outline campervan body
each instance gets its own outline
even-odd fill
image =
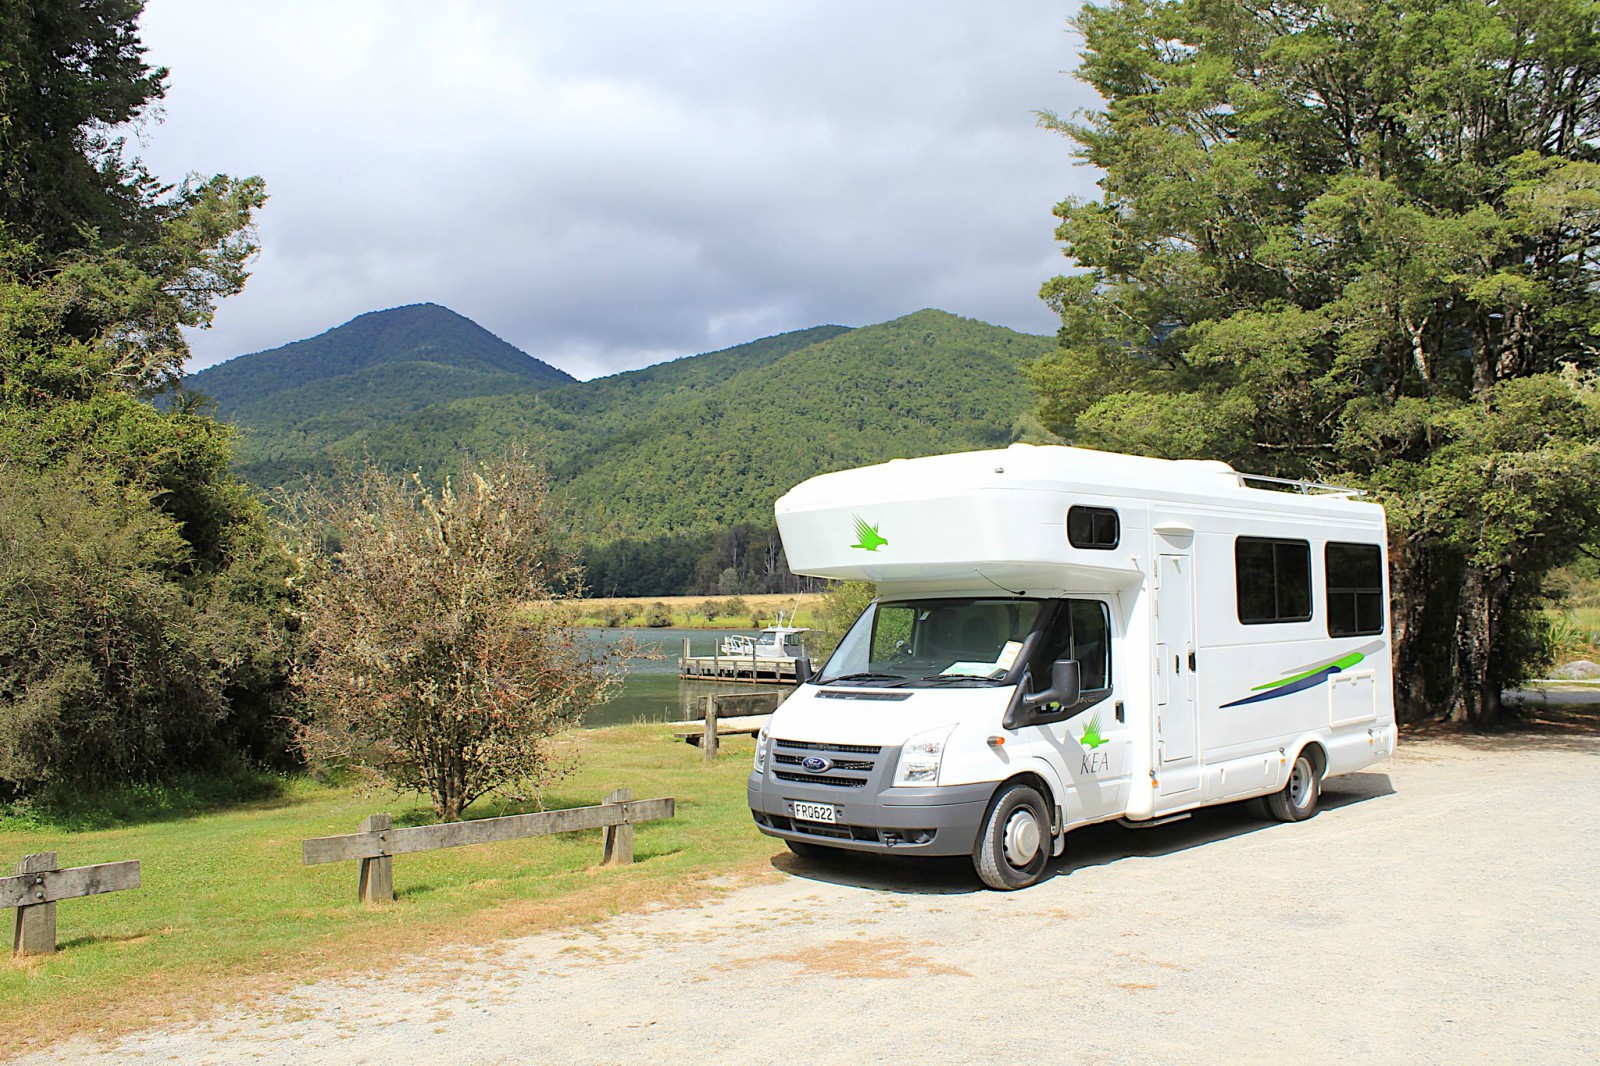
[[[797,574],[876,583],[877,596],[821,667],[778,708],[758,738],[747,798],[758,827],[807,857],[839,851],[970,857],[985,884],[1009,890],[1037,882],[1076,826],[1113,820],[1148,827],[1212,804],[1254,799],[1270,817],[1295,822],[1315,814],[1324,778],[1356,771],[1390,755],[1395,747],[1384,512],[1351,489],[1243,475],[1222,462],[1161,460],[1066,447],[1015,445],[1007,449],[903,460],[815,477],[787,492],[774,508],[790,566]]]

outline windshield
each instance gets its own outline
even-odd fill
[[[1041,601],[1009,599],[933,599],[877,602],[871,605],[851,628],[827,662],[816,682],[825,685],[835,681],[899,687],[926,687],[945,684],[979,685],[1014,682],[1021,670],[1024,642],[1035,628],[1041,613]]]

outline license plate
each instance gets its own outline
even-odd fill
[[[836,810],[832,805],[796,801],[792,804],[794,818],[831,824],[837,822],[837,815]]]

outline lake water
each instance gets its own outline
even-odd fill
[[[787,691],[783,686],[684,681],[678,677],[678,661],[686,637],[691,640],[692,654],[711,654],[715,645],[730,634],[755,635],[753,630],[673,629],[622,629],[580,628],[580,636],[600,647],[610,647],[631,635],[641,648],[658,648],[661,657],[653,660],[630,660],[620,695],[584,714],[583,726],[592,728],[643,721],[679,721],[691,717],[701,697],[714,693]]]

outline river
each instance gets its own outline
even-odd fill
[[[678,661],[686,637],[692,641],[693,654],[710,654],[717,643],[730,634],[754,635],[754,630],[584,628],[579,631],[583,638],[602,648],[612,646],[631,635],[642,648],[658,648],[660,658],[630,660],[621,691],[614,699],[585,713],[583,727],[592,728],[638,722],[680,721],[688,718],[702,695],[724,693],[787,691],[779,686],[683,681],[678,676]]]

